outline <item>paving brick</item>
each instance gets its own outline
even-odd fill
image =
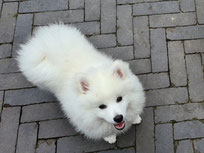
[[[204,25],[199,25],[197,26],[190,26],[184,27],[168,28],[167,31],[167,38],[170,40],[180,40],[193,39],[204,38]]]
[[[121,150],[117,149],[112,150],[102,151],[98,153],[135,153],[135,149],[133,148],[127,148],[125,149],[119,149]]]
[[[112,47],[116,46],[116,38],[114,34],[107,34],[103,35],[95,35],[88,38],[90,42],[92,42],[95,46],[97,48],[101,48]]]
[[[171,83],[176,86],[186,86],[187,82],[187,78],[185,64],[184,54],[183,43],[179,41],[172,41],[168,42],[168,47],[169,63],[170,73]]]
[[[185,87],[182,87],[178,88],[171,88],[165,89],[151,90],[146,92],[147,101],[146,105],[149,106],[153,106],[166,105],[180,103],[187,103],[188,101],[188,92],[186,88]]]
[[[199,24],[203,24],[204,22],[204,10],[203,12],[204,5],[204,1],[202,0],[195,0],[196,4],[196,8],[198,21]]]
[[[17,61],[13,58],[9,58],[5,59],[1,59],[0,62],[0,73],[8,73],[15,72],[19,72],[17,65]]]
[[[3,3],[2,13],[1,17],[15,18],[15,17],[17,14],[18,7],[18,3],[17,2],[14,2],[10,3]]]
[[[101,3],[101,33],[109,33],[116,32],[116,0],[102,0]]]
[[[81,32],[86,35],[90,35],[99,34],[100,32],[100,23],[96,21],[92,21],[94,22],[88,22],[78,23],[72,24],[75,26],[80,29]]]
[[[201,94],[201,91],[204,91],[204,83],[203,68],[201,64],[201,62],[200,55],[196,54],[198,55],[186,55],[186,62],[188,78],[189,91],[190,95],[190,99],[194,102],[199,101],[203,101],[204,99],[204,94]]]
[[[158,107],[155,111],[155,122],[158,123],[164,122],[179,121],[187,120],[198,119],[204,119],[204,104],[202,103],[187,103],[189,104],[179,105],[164,106]]]
[[[0,75],[0,81],[1,87],[0,85],[0,90],[11,89],[22,88],[29,87],[33,87],[33,86],[30,82],[29,83],[26,79],[21,73],[12,73],[8,74],[4,74]]]
[[[117,0],[117,4],[131,4],[143,2],[148,2],[159,1],[157,0]]]
[[[118,137],[117,138],[117,146],[121,148],[125,147],[134,146],[135,146],[135,140],[136,142],[135,135],[136,135],[135,132],[136,131],[135,126],[132,126],[131,129],[130,129],[124,134]]]
[[[159,124],[155,126],[155,137],[156,141],[155,142],[156,148],[156,152],[158,153],[162,153],[166,152],[170,153],[174,153],[173,138],[173,132],[172,125],[170,124]]]
[[[152,72],[157,72],[168,71],[168,65],[167,52],[166,39],[165,30],[163,29],[153,29],[149,32],[151,32],[151,54],[152,68]]]
[[[204,144],[204,139],[199,139],[201,140],[195,140],[194,143],[195,153],[203,153],[204,151],[204,146],[203,148]]]
[[[37,88],[33,88],[29,89],[25,89],[17,90],[6,91],[5,94],[5,104],[12,105],[10,106],[17,105],[23,105],[39,103],[45,102],[56,101],[56,98],[51,94],[45,91],[42,91]]]
[[[20,112],[20,108],[16,107],[11,107],[13,108],[4,108],[2,114],[1,118],[0,133],[0,148],[1,148],[0,152],[3,153],[15,153],[15,148],[17,136],[18,127],[19,123]]]
[[[157,14],[174,13],[179,12],[179,6],[178,2],[174,1],[166,1],[168,2],[163,2],[147,3],[141,3],[133,5],[133,15],[146,15]]]
[[[200,53],[200,52],[204,53],[204,39],[200,39],[196,40],[188,40],[184,41],[185,52],[188,54],[189,53]]]
[[[84,8],[84,2],[85,4],[84,0],[69,0],[69,9],[77,9]]]
[[[4,95],[3,91],[0,91],[0,114],[1,114],[3,101],[3,93]],[[1,115],[0,116],[1,118]]]
[[[41,104],[26,106],[25,105],[22,109],[21,122],[29,122],[36,121],[47,120],[52,119],[63,118],[65,117],[60,108],[59,103],[43,103],[45,104]]]
[[[39,142],[38,140],[38,144],[36,149],[36,153],[55,153],[56,145],[55,146],[56,140],[40,140]]]
[[[180,0],[180,6],[182,11],[185,12],[195,11],[195,5],[194,0]]]
[[[132,18],[132,9],[130,5],[120,5],[122,6],[117,6],[117,38],[119,45],[129,45],[133,44],[133,35]]]
[[[56,120],[42,121],[40,122],[39,133],[38,137],[39,139],[59,137],[65,136],[69,136],[76,135],[77,133],[72,126],[72,125],[69,124],[68,120],[64,119],[60,119]]]
[[[181,139],[194,138],[204,137],[204,123],[203,123],[199,121],[196,120],[192,121],[183,122],[175,123],[174,126],[174,138],[177,140]]]
[[[204,66],[204,54],[202,54],[202,63]]]
[[[74,153],[89,152],[102,150],[114,148],[116,146],[113,144],[109,144],[106,142],[102,140],[100,141],[93,141],[88,139],[81,136],[76,136],[72,137],[62,138],[58,139],[57,144],[57,153],[74,152]]]
[[[0,58],[6,58],[11,56],[11,50],[12,46],[9,44],[2,44],[4,45],[0,45]]]
[[[154,153],[155,148],[154,143],[154,127],[153,112],[152,108],[145,108],[142,117],[142,123],[140,125],[136,126],[136,152],[139,153]]]
[[[0,0],[0,13],[1,11],[3,0]]]
[[[134,39],[135,53],[135,57],[138,58],[143,58],[150,57],[150,49],[149,34],[148,19],[149,18],[145,16],[143,17],[135,17],[133,18],[134,26]]]
[[[32,28],[33,16],[32,14],[19,14],[17,18],[16,26],[15,30],[14,41],[13,45],[12,56],[15,57],[17,56],[17,50],[19,49],[19,45],[23,43],[25,43],[25,42],[31,35]]]
[[[112,48],[101,49],[101,51],[115,59],[130,60],[134,58],[133,50],[133,46],[126,46],[122,47],[118,47]]]
[[[151,64],[150,59],[139,59],[135,60],[129,61],[130,67],[133,72],[133,73],[138,74],[148,73],[151,72]]]
[[[21,1],[19,7],[19,13],[36,12],[46,11],[50,11],[59,10],[68,9],[68,0],[57,0],[59,1],[53,0],[31,0],[29,1]]]
[[[169,27],[180,26],[191,25],[196,24],[196,17],[195,13],[182,13],[178,14],[170,14],[160,15],[156,15],[150,16],[150,27]]]
[[[169,78],[167,73],[159,73],[155,74],[151,74],[139,75],[139,77],[144,87],[144,89],[155,89],[169,87],[170,83],[169,82]]]
[[[61,21],[63,21],[63,23],[67,23],[82,22],[84,19],[84,11],[82,10],[70,10],[68,11],[61,11],[51,12],[35,13],[34,16],[34,25],[47,25],[51,23],[55,23]]]
[[[19,128],[18,140],[17,141],[16,153],[33,153],[35,152],[35,148],[37,139],[37,133],[38,127],[37,123],[30,123],[28,124],[21,124]]]
[[[95,1],[91,0],[85,0],[85,19],[86,21],[99,20],[100,18],[100,0],[93,0]]]
[[[179,143],[176,149],[176,153],[194,153],[193,148],[191,141],[187,140],[182,140],[184,141],[179,141]]]

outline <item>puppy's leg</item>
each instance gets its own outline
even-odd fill
[[[134,119],[133,124],[140,124],[142,120],[140,116],[141,115],[136,115],[135,120]]]
[[[104,140],[111,144],[116,142],[116,135],[110,135],[112,136],[104,137]]]

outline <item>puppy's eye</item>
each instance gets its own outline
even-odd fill
[[[107,106],[103,104],[102,103],[99,107],[100,109],[104,109],[108,107]]]
[[[121,96],[117,97],[116,103],[117,102],[121,102],[122,100],[122,96]]]

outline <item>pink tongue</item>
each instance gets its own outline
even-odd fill
[[[125,122],[122,122],[116,125],[115,126],[117,129],[121,129],[125,126]]]

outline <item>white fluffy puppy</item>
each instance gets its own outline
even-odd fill
[[[124,132],[133,124],[137,124],[141,122],[140,113],[141,115],[145,102],[145,98],[142,85],[136,76],[130,71],[128,64],[120,60],[114,60],[98,51],[93,47],[80,31],[73,27],[62,24],[55,24],[48,26],[39,28],[34,35],[26,44],[22,45],[18,53],[19,55],[17,59],[19,64],[20,69],[30,82],[42,88],[51,91],[58,98],[65,113],[77,130],[89,138],[96,139],[102,138],[109,143],[114,143],[116,140],[116,135]]]

